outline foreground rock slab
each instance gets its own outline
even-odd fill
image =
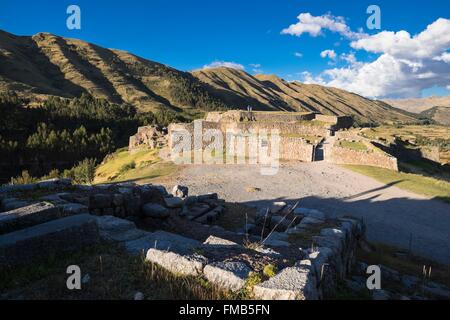
[[[98,243],[100,239],[98,228],[95,219],[89,215],[84,214],[64,218],[56,220],[18,231],[0,236],[0,266],[11,266],[22,265],[28,263],[33,259],[52,254],[78,250]]]
[[[50,203],[46,202],[41,202],[10,211],[0,213],[0,234],[15,231],[27,227],[50,221],[51,220],[61,217],[59,208]]]
[[[238,291],[243,288],[245,284],[245,280],[249,274],[252,270],[243,262],[233,262],[216,262],[205,266],[203,271],[205,276],[207,280],[223,289],[227,289],[233,291]]]
[[[266,281],[254,287],[253,291],[255,298],[265,300],[316,300],[319,298],[316,286],[315,277],[311,275],[313,271],[307,266],[300,266],[296,267],[289,267],[284,269],[278,274]]]

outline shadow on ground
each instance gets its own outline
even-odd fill
[[[284,201],[291,205],[300,200],[300,207],[317,209],[334,218],[348,216],[363,220],[367,227],[367,240],[386,244],[409,250],[415,254],[431,259],[444,264],[450,265],[450,204],[435,200],[418,200],[406,198],[380,199],[380,194],[376,192],[384,188],[379,188],[342,199],[310,196],[299,199],[278,198],[244,202],[243,204],[259,208],[268,206],[275,201]],[[356,199],[363,195],[364,199]],[[433,210],[429,209],[433,205]]]

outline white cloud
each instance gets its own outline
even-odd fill
[[[450,47],[450,20],[439,18],[418,35],[412,36],[406,31],[403,30],[398,32],[383,31],[374,35],[363,38],[352,42],[351,45],[354,49],[362,49],[368,52],[377,53],[387,53],[396,58],[411,59],[425,59],[430,58],[442,53],[442,51]]]
[[[433,58],[433,60],[438,61],[442,61],[448,63],[450,63],[450,53],[448,52],[446,52],[444,53],[439,56]]]
[[[221,61],[216,60],[209,64],[203,66],[203,69],[207,69],[223,67],[231,68],[239,70],[245,70],[245,67],[241,64],[233,62]]]
[[[291,35],[300,36],[305,33],[309,34],[311,36],[316,37],[323,34],[323,30],[328,30],[339,34],[349,39],[358,39],[364,36],[364,34],[359,32],[352,32],[346,23],[344,17],[336,17],[329,14],[324,15],[320,16],[314,16],[309,13],[301,13],[297,18],[299,21],[282,30],[281,33]]]
[[[322,58],[326,58],[327,57],[333,60],[336,59],[336,55],[337,56],[334,50],[328,50],[330,49],[326,50],[325,50],[320,53],[320,55]]]
[[[298,58],[302,58],[303,56],[303,54],[299,52],[295,52],[294,55],[294,56]]]
[[[252,67],[252,72],[255,73],[263,73],[263,71],[261,67],[263,66],[260,64],[254,63],[256,64],[249,64],[250,67]]]
[[[445,88],[450,82],[450,46],[450,20],[441,18],[430,24],[425,30],[416,35],[411,35],[406,31],[402,30],[397,32],[383,31],[373,35],[363,35],[359,32],[360,38],[349,43],[353,49],[360,50],[380,55],[370,62],[359,62],[353,53],[341,54],[339,58],[349,64],[345,67],[335,68],[326,70],[318,75],[303,74],[304,83],[314,83],[341,88],[372,98],[397,97],[419,97],[423,90],[435,86]]]
[[[354,53],[344,53],[340,55],[340,59],[347,62],[348,64],[353,65],[357,63],[357,61]]]
[[[446,88],[448,90],[450,90],[450,85],[447,85]]]

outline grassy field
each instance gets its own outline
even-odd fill
[[[356,172],[368,176],[386,184],[397,182],[396,187],[433,198],[437,198],[450,203],[450,183],[432,178],[415,174],[399,172],[382,168],[366,166],[350,165],[343,165],[344,167]]]
[[[154,150],[144,149],[131,153],[129,153],[127,149],[120,149],[113,154],[107,157],[102,164],[98,166],[94,182],[95,184],[127,181],[140,182],[149,182],[155,179],[171,175],[177,171],[178,167],[174,163],[164,161],[158,156],[159,150],[157,149]]]
[[[350,149],[356,151],[367,151],[369,150],[366,144],[362,142],[358,141],[351,141],[343,140],[339,141],[339,147]]]

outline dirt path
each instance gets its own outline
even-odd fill
[[[411,241],[413,253],[450,265],[450,204],[432,200],[397,188],[393,185],[385,185],[367,177],[337,166],[322,162],[314,163],[295,163],[283,164],[278,173],[273,176],[262,176],[257,166],[243,165],[191,165],[182,170],[167,186],[172,187],[174,182],[189,186],[191,194],[201,194],[215,192],[228,201],[245,203],[259,207],[276,200],[295,201],[299,199],[304,207],[320,209],[333,216],[348,215],[363,218],[367,225],[368,240],[399,246],[408,249]],[[260,188],[259,192],[246,192],[247,187]]]

